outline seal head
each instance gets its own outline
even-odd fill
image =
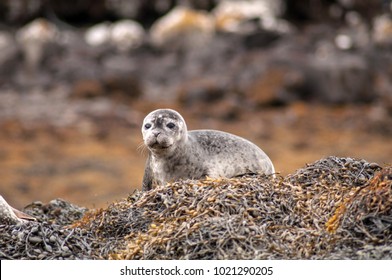
[[[152,112],[145,117],[142,128],[143,139],[145,144],[152,154],[160,157],[169,156],[179,147],[183,146],[187,139],[187,128],[184,119],[176,111],[169,109],[161,109]]]

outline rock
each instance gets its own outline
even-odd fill
[[[172,49],[181,48],[195,48],[203,46],[210,40],[214,33],[214,18],[206,12],[194,10],[186,7],[178,6],[173,9],[167,14],[156,21],[152,26],[150,30],[150,36],[151,42],[154,46],[159,47]]]
[[[105,22],[98,24],[91,27],[86,30],[84,37],[86,43],[93,47],[96,47],[104,45],[109,43],[110,42],[111,32],[111,28],[110,23],[106,22]]]
[[[392,45],[392,18],[390,14],[384,14],[374,18],[373,23],[372,38],[374,42],[377,46],[386,47],[391,47]]]
[[[343,50],[347,50],[352,48],[353,47],[353,43],[351,37],[345,34],[338,34],[335,39],[335,43],[338,48]]]
[[[292,28],[289,23],[279,18],[283,13],[285,9],[284,2],[280,0],[276,1],[272,0],[254,0],[252,1],[220,1],[218,5],[212,11],[215,17],[216,25],[217,30],[226,32],[247,33],[253,32],[261,28],[282,33],[288,33]],[[257,20],[256,24],[254,24],[254,20]]]
[[[37,244],[42,242],[42,238],[37,236],[30,236],[28,240],[30,242],[34,244]]]
[[[34,233],[38,233],[39,229],[39,227],[38,226],[34,226],[33,228],[32,226],[31,233],[36,234]]]
[[[341,50],[360,49],[367,49],[369,45],[370,41],[370,34],[368,25],[365,21],[363,17],[357,12],[352,11],[345,14],[345,25],[338,30],[334,41],[337,48]]]
[[[135,18],[139,16],[141,14],[143,6],[143,0],[134,0],[130,1],[105,1],[105,5],[108,11],[113,12],[117,15],[122,18]]]
[[[2,65],[11,59],[9,58],[15,57],[15,53],[17,49],[16,47],[15,49],[15,43],[13,37],[9,33],[4,31],[0,31],[0,64]]]
[[[56,26],[52,23],[47,20],[42,18],[38,18],[21,28],[16,34],[16,39],[23,51],[25,62],[27,67],[29,71],[35,71],[41,63],[45,53],[45,50],[49,43],[53,43],[58,36],[59,32]]]
[[[314,93],[317,93],[316,98],[321,101],[326,101],[332,103],[363,102],[370,101],[374,99],[372,87],[373,83],[373,74],[370,69],[368,60],[363,56],[358,55],[360,54],[342,52],[335,49],[325,50],[314,58],[311,58],[308,62],[308,78]]]
[[[0,84],[5,84],[12,80],[12,74],[15,69],[19,66],[17,62],[20,49],[15,42],[14,38],[12,37],[10,33],[4,31],[0,31],[0,66],[1,64],[0,71]]]
[[[363,16],[366,20],[370,20],[376,15],[383,11],[383,3],[387,2],[388,1],[372,0],[365,0],[367,1],[359,0],[338,0],[338,5],[347,11],[354,11],[359,13],[363,15]]]
[[[139,47],[144,42],[145,32],[142,26],[138,22],[131,20],[121,20],[112,24],[111,28],[110,39],[110,43],[118,50],[122,52],[126,52],[132,49]]]
[[[46,251],[51,253],[52,251],[53,253],[53,249],[52,246],[48,245],[45,245],[44,247]]]
[[[93,26],[87,29],[84,36],[85,40],[87,44],[93,47],[109,46],[113,47],[118,51],[125,52],[138,47],[144,42],[145,32],[143,28],[138,22],[131,20],[121,20],[113,23],[105,22]]]

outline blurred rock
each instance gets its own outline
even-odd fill
[[[89,45],[93,47],[108,46],[112,46],[118,51],[122,52],[126,52],[138,47],[142,44],[144,40],[145,32],[143,28],[140,24],[135,21],[129,20],[122,20],[112,23],[106,22],[95,25],[87,29],[85,33],[85,40]]]
[[[124,0],[106,0],[106,6],[108,10],[113,12],[117,15],[123,18],[135,18],[139,16],[142,10],[143,6],[143,1],[141,0],[134,0],[130,1]]]
[[[176,7],[167,14],[155,22],[150,29],[150,38],[153,45],[159,47],[171,49],[186,48],[195,48],[204,46],[212,37],[214,33],[214,20],[207,12],[194,10],[186,7],[179,6]]]
[[[370,22],[373,17],[383,11],[385,1],[375,0],[337,0],[338,4],[344,9],[350,11],[355,11],[361,14],[366,20]]]
[[[12,46],[11,32],[3,32],[0,38],[1,81],[4,85],[20,87],[27,92],[32,90],[31,84],[37,88],[64,86],[69,87],[72,95],[81,98],[104,97],[133,101],[140,98],[149,102],[168,102],[190,106],[216,106],[226,99],[236,100],[243,107],[280,105],[302,100],[336,103],[363,102],[389,99],[392,77],[387,63],[390,59],[388,53],[390,16],[381,14],[374,20],[373,29],[369,27],[368,19],[360,11],[358,2],[353,6],[338,1],[331,6],[330,1],[319,1],[317,7],[327,13],[333,13],[339,20],[333,25],[322,21],[308,21],[299,26],[301,32],[284,33],[278,28],[269,29],[267,22],[279,22],[293,11],[290,1],[253,0],[249,1],[152,1],[148,14],[151,21],[176,3],[180,4],[156,21],[147,32],[142,25],[148,28],[149,24],[128,19],[116,21],[115,17],[86,29],[70,28],[56,22],[57,27],[45,20],[37,20],[36,27],[27,33],[27,26],[18,32],[18,41],[29,40],[34,43],[18,43],[26,58],[23,62],[19,59],[19,49]],[[137,14],[148,9],[145,2],[110,1],[118,8],[126,5]],[[208,10],[197,10],[193,7],[212,9]],[[376,48],[370,43],[373,38]],[[297,3],[297,9],[304,4]],[[34,33],[39,36],[25,35]]]
[[[10,23],[19,23],[28,21],[35,16],[37,16],[37,13],[41,10],[42,6],[42,0],[35,1],[21,0],[0,0],[0,21],[4,21]]]
[[[354,44],[352,39],[349,35],[345,34],[338,34],[335,38],[335,43],[338,48],[343,50],[347,50],[353,48]]]
[[[0,66],[1,64],[0,71],[0,85],[5,83],[11,78],[12,72],[16,70],[14,69],[18,66],[16,62],[19,51],[20,51],[13,38],[10,33],[4,31],[0,31]]]
[[[372,54],[369,58],[372,63],[372,70],[374,74],[374,91],[375,99],[379,105],[385,108],[390,114],[392,117],[392,57],[388,48],[384,52],[382,48],[380,49],[377,48]]]
[[[247,33],[254,32],[261,28],[280,33],[288,33],[292,28],[289,23],[279,18],[284,12],[285,6],[283,1],[265,0],[239,1],[226,1],[224,0],[219,2],[212,12],[215,16],[216,26],[217,30],[227,32]]]
[[[336,47],[342,50],[359,49],[365,49],[369,47],[370,41],[370,29],[368,25],[364,20],[360,14],[356,12],[348,12],[345,16],[346,25],[338,29],[337,33],[334,40]]]
[[[101,46],[109,43],[111,35],[110,33],[111,33],[110,23],[106,22],[105,22],[98,24],[91,27],[86,30],[85,35],[85,40],[89,45],[94,47],[97,46]]]
[[[42,18],[38,18],[25,26],[19,30],[16,34],[16,39],[22,49],[27,69],[31,73],[36,71],[42,61],[46,51],[46,46],[47,48],[50,43],[54,43],[58,37],[58,30],[56,26],[52,23]]]
[[[373,89],[373,75],[367,59],[361,55],[333,50],[335,51],[328,51],[318,55],[313,59],[309,61],[310,71],[308,77],[314,89],[314,97],[321,101],[336,103],[366,102],[374,100]]]
[[[392,18],[390,14],[385,14],[375,17],[373,23],[372,38],[374,42],[377,46],[384,47],[392,47]]]
[[[1,66],[5,61],[7,61],[12,54],[16,49],[14,40],[10,33],[4,31],[0,31],[0,62]]]
[[[120,52],[125,52],[138,47],[144,42],[145,32],[142,26],[138,22],[131,20],[122,20],[116,22],[112,24],[111,29],[111,37],[110,35],[111,42]]]

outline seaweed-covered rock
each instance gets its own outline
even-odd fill
[[[285,177],[277,177],[258,175],[227,179],[183,180],[159,187],[147,192],[136,191],[126,199],[113,203],[105,209],[87,210],[58,200],[45,205],[37,203],[27,208],[26,212],[37,217],[40,222],[30,222],[23,225],[0,225],[0,246],[1,258],[12,259],[213,259],[390,259],[392,255],[392,167],[381,168],[378,164],[350,158],[327,157],[308,165]]]

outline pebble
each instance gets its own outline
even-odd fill
[[[53,234],[52,236],[50,236],[49,240],[51,243],[55,243],[57,239]]]
[[[43,202],[39,201],[36,201],[32,203],[32,205],[40,207],[43,206]]]
[[[44,259],[46,256],[46,254],[42,253],[43,254],[39,254],[37,258],[40,259]]]
[[[49,252],[52,252],[53,251],[52,246],[48,245],[45,245],[45,250]]]
[[[19,240],[23,240],[25,236],[26,235],[22,232],[18,232],[17,236]]]
[[[42,238],[37,236],[32,236],[30,237],[29,238],[29,242],[34,243],[32,244],[37,244],[42,242]]]
[[[357,179],[357,182],[364,183],[367,181],[366,177],[362,174],[360,174]]]
[[[34,227],[31,229],[31,233],[35,233],[38,232],[39,228],[38,227]]]
[[[71,255],[71,252],[67,251],[68,252],[62,252],[61,255],[63,257],[67,257]]]
[[[35,252],[36,254],[40,254],[43,252],[39,249],[34,249],[33,252]]]
[[[374,163],[371,163],[367,166],[372,169],[376,169],[380,168],[379,164],[372,162]]]

